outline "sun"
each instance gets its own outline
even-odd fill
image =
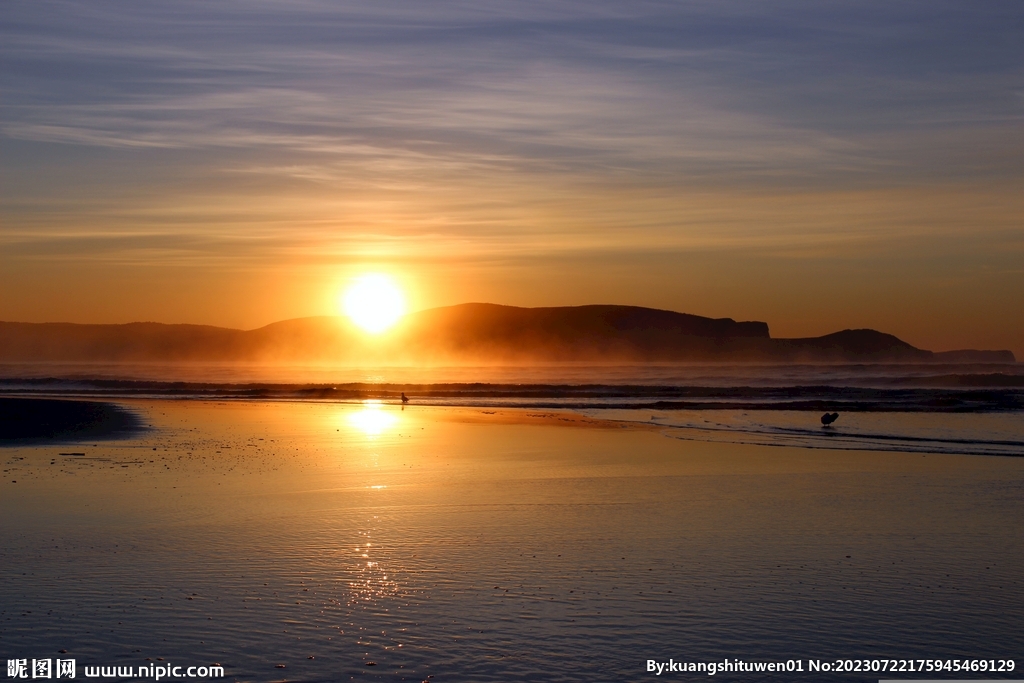
[[[373,334],[381,333],[392,326],[404,315],[406,308],[403,293],[391,277],[386,275],[373,273],[360,276],[344,294],[343,303],[344,311],[357,326]]]

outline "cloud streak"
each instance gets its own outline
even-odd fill
[[[546,167],[570,173],[589,170],[805,177],[820,172],[876,174],[891,166],[913,174],[915,148],[894,156],[878,138],[924,127],[1015,125],[1021,121],[1019,48],[998,24],[1010,7],[965,15],[953,5],[931,4],[929,12],[897,12],[882,4],[781,4],[769,13],[750,3],[643,3],[627,14],[611,3],[594,3],[583,10],[573,4],[525,5],[514,12],[442,2],[429,14],[414,3],[385,3],[373,8],[313,3],[205,4],[178,3],[160,8],[102,2],[49,4],[50,13],[20,5],[5,25],[3,133],[16,139],[118,147],[266,147],[276,152],[364,159],[372,149],[385,159],[417,153],[427,165],[451,155],[500,159],[526,172]],[[972,40],[964,33],[971,28],[987,28],[985,40]]]
[[[723,273],[750,269],[755,253],[768,281],[787,282],[794,263],[877,263],[895,289],[901,275],[885,265],[895,252],[930,259],[936,273],[1000,273],[1019,278],[1004,256],[1019,253],[1020,182],[1024,174],[1024,13],[1019,2],[962,3],[662,1],[614,2],[338,2],[299,1],[142,3],[102,0],[87,3],[44,0],[6,5],[0,24],[0,264],[8,289],[31,292],[50,274],[67,272],[76,262],[102,264],[112,281],[150,269],[211,273],[289,267],[294,278],[376,264],[484,278],[488,268],[502,270],[509,302],[543,302],[527,285],[564,264],[585,294],[614,274],[616,290],[640,302],[692,310],[687,299],[650,298],[648,292],[701,291],[712,301],[734,305],[727,283],[712,291],[696,280],[718,281],[709,268],[673,269],[670,260],[705,259]],[[453,285],[425,299],[437,304],[466,286]],[[822,273],[815,266],[802,286],[809,291]],[[589,274],[571,263],[604,264]],[[925,287],[922,266],[911,285]],[[778,297],[800,297],[780,286]]]

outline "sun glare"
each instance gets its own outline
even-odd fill
[[[344,294],[344,311],[357,326],[368,332],[375,334],[382,332],[395,324],[405,312],[405,301],[401,290],[390,276],[380,274],[368,274],[360,277]]]
[[[398,418],[390,411],[384,409],[380,401],[365,401],[363,406],[360,410],[349,413],[348,418],[350,425],[362,432],[368,437],[373,438],[379,436],[390,429],[398,422]]]

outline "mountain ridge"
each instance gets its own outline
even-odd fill
[[[772,338],[768,323],[701,316],[645,307],[596,304],[583,306],[527,308],[484,303],[470,303],[412,312],[391,331],[378,337],[367,335],[342,317],[320,316],[282,320],[249,331],[206,325],[141,322],[110,324],[0,322],[0,362],[65,361],[191,361],[415,363],[420,362],[556,362],[589,361],[638,362],[662,361],[695,362],[1016,362],[1012,352],[969,350],[934,352],[917,348],[889,334],[869,329],[848,329],[814,338]]]

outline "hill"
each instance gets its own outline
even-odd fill
[[[340,317],[317,317],[283,321],[250,331],[197,325],[172,325],[147,322],[118,325],[0,322],[0,362],[39,361],[88,362],[170,362],[185,361],[398,364],[408,363],[633,362],[1015,362],[1010,351],[959,351],[938,353],[916,348],[891,335],[873,330],[846,330],[821,337],[794,339],[772,339],[767,323],[708,317],[632,306],[595,305],[572,307],[526,308],[477,303],[419,311],[406,317],[395,329],[379,337],[367,335]]]

